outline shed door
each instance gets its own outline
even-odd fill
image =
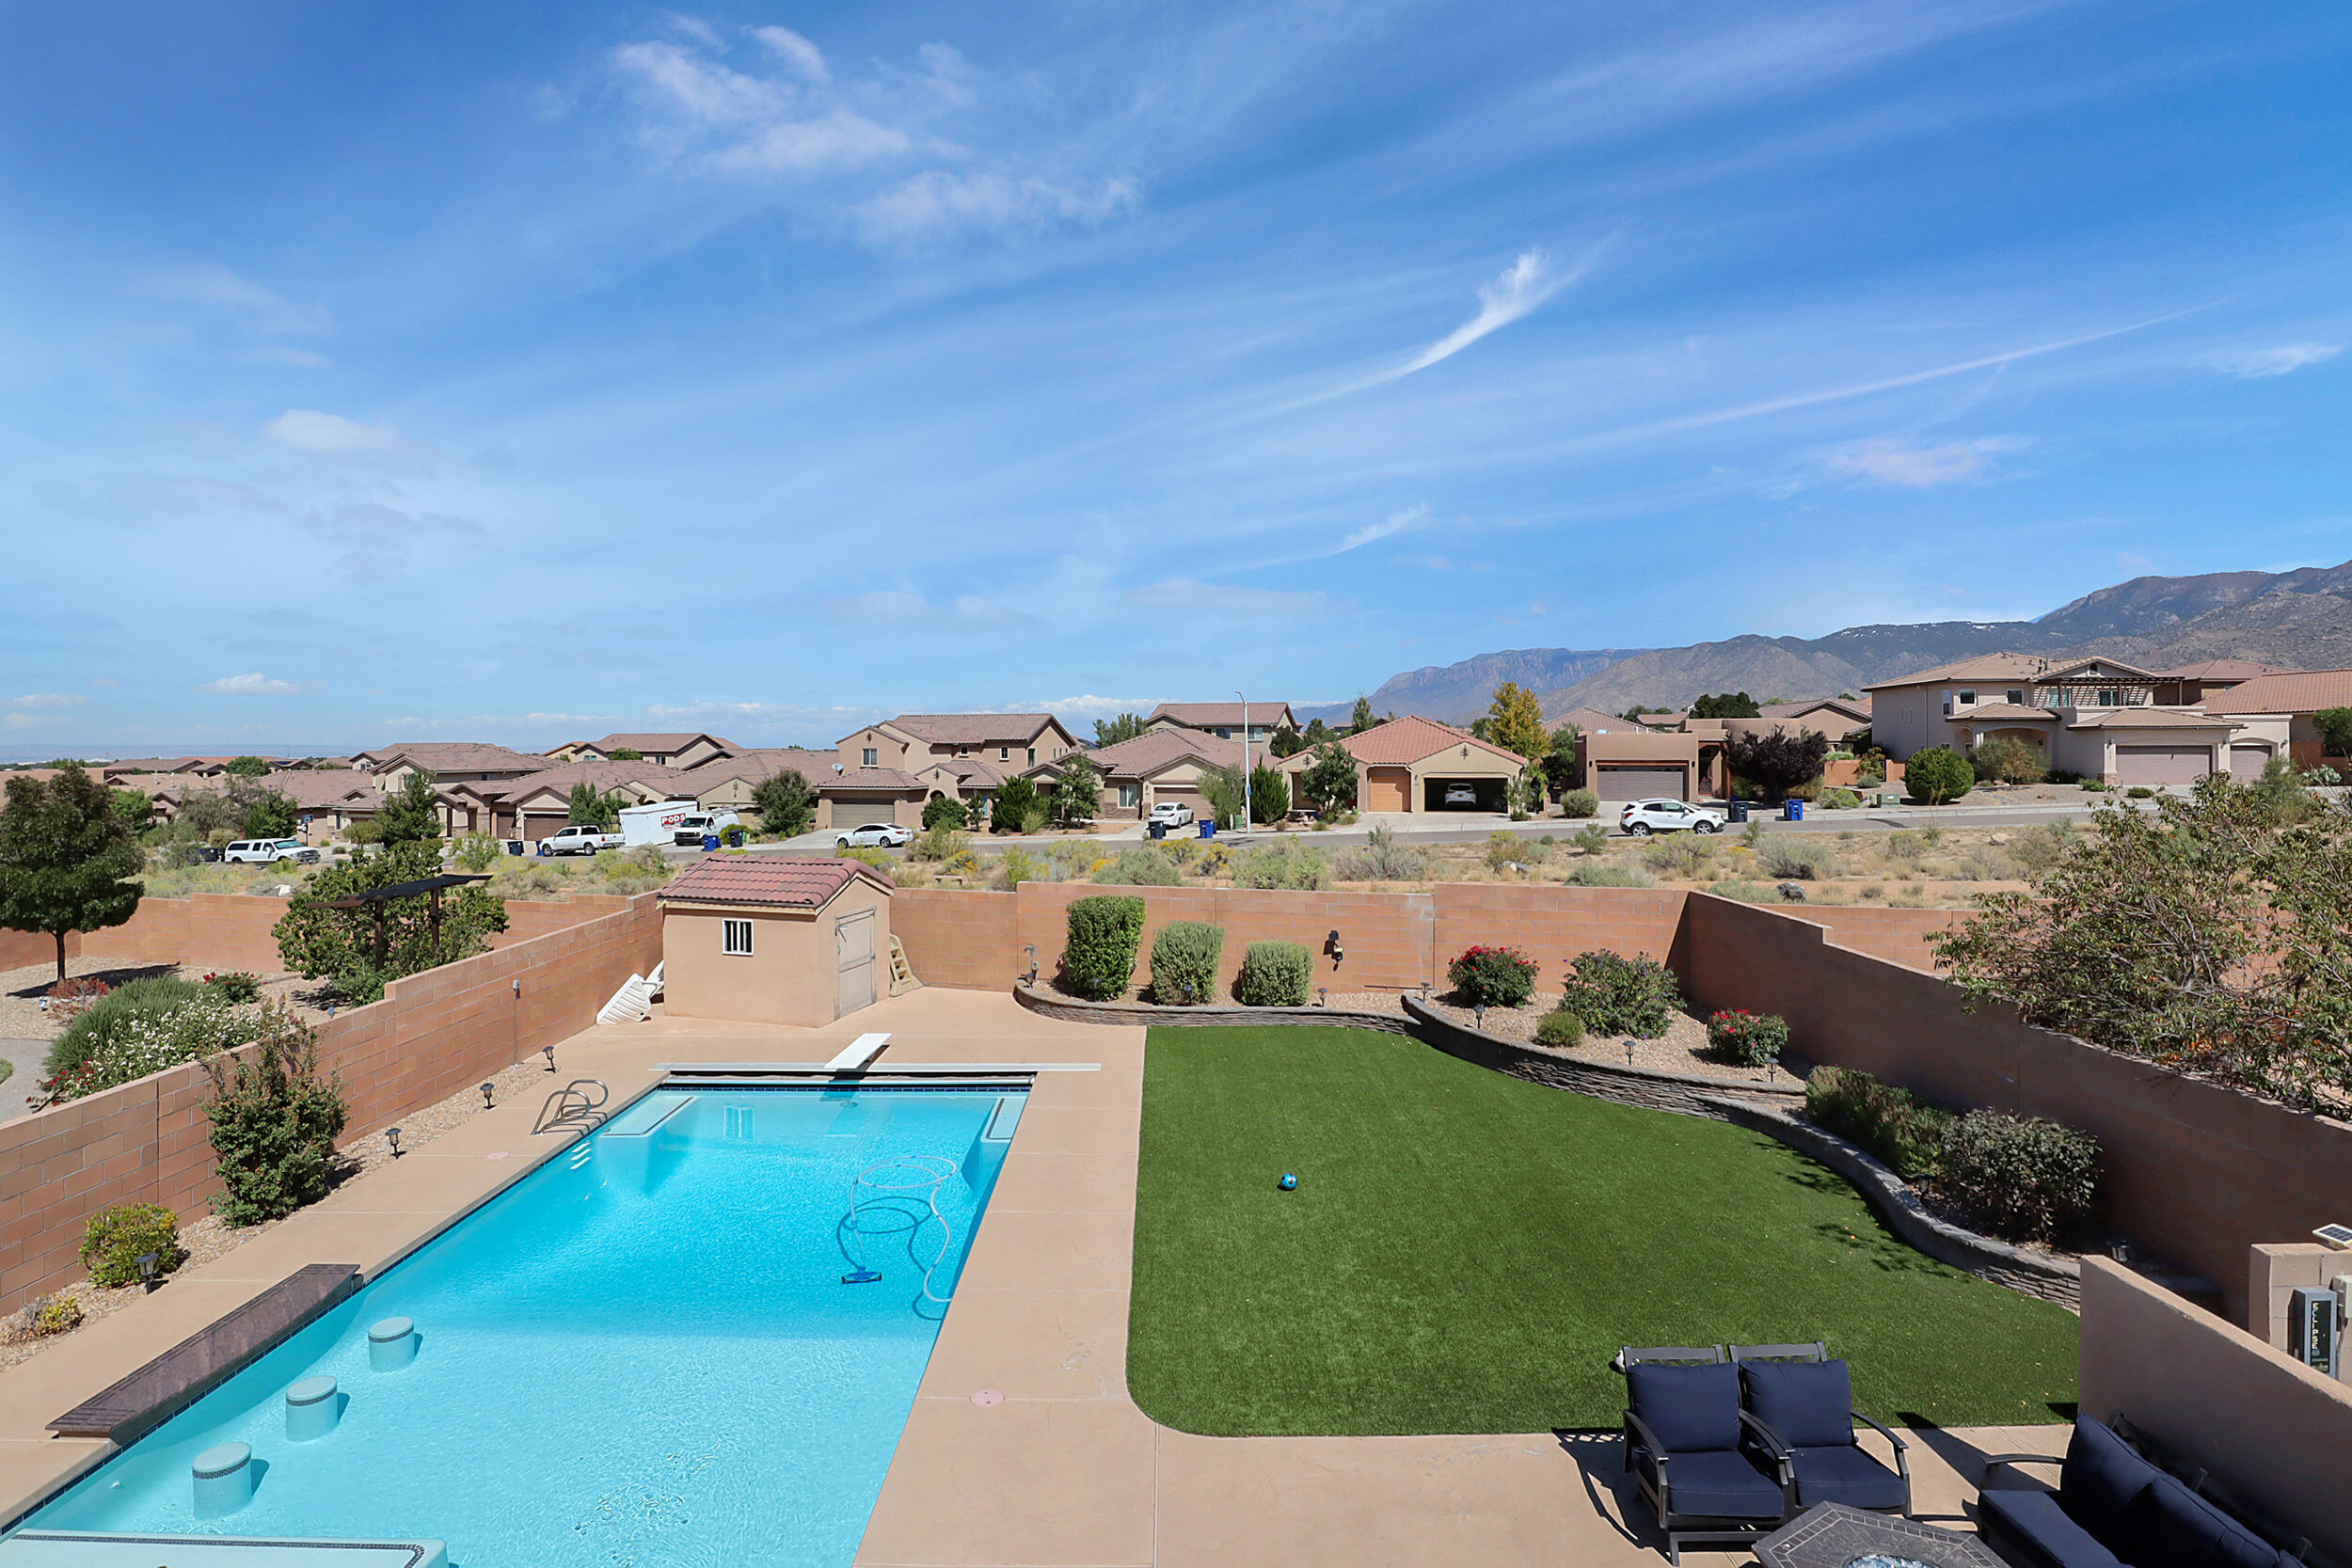
[[[1649,768],[1603,765],[1596,769],[1596,792],[1602,800],[1620,801],[1658,797],[1680,800],[1686,798],[1684,770],[1680,768]]]
[[[895,800],[887,799],[835,798],[833,810],[833,824],[835,829],[847,829],[860,826],[890,823],[895,820]]]
[[[871,1005],[875,999],[875,974],[876,922],[874,911],[866,910],[844,914],[836,920],[837,990],[836,1019]]]
[[[2210,747],[2174,743],[2147,745],[2121,745],[2117,746],[2119,781],[2125,785],[2188,784],[2209,772],[2211,754]]]
[[[2233,776],[2239,779],[2259,778],[2270,760],[2272,753],[2268,744],[2233,744],[2231,749],[2231,769]]]
[[[1377,767],[1367,769],[1364,809],[1374,812],[1406,812],[1409,808],[1410,773],[1408,768],[1391,767]]]

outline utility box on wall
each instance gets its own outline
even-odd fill
[[[2289,1354],[2330,1379],[2340,1375],[2340,1342],[2342,1296],[2334,1290],[2299,1288],[2291,1292],[2289,1324]]]

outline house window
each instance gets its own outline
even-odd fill
[[[868,768],[878,767],[878,748],[863,748],[862,754],[862,766]]]
[[[2103,707],[2116,707],[2122,705],[2121,694],[2118,689],[2108,689],[2100,690],[2097,694],[2097,705]]]
[[[999,760],[1009,760],[1009,746],[1000,746],[999,751]]]
[[[1026,759],[1031,765],[1037,762],[1037,752],[1035,747],[1026,748]]]
[[[2010,689],[2005,694],[2005,699],[2010,705],[2025,705],[2025,692],[2021,689]]]
[[[751,956],[753,952],[753,923],[748,919],[726,918],[723,922],[723,950],[726,956]]]
[[[1124,809],[1135,809],[1140,804],[1140,786],[1136,784],[1122,784],[1118,785],[1118,796],[1119,805]]]
[[[1956,701],[1963,705],[1973,705],[1977,701],[1977,693],[1971,689],[1963,689],[1956,692]]]

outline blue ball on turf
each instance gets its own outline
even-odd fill
[[[1279,1180],[1278,1185],[1280,1190],[1287,1192],[1295,1190],[1298,1184],[1298,1178],[1294,1174],[1285,1172],[1281,1175]]]

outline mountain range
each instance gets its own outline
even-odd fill
[[[1485,711],[1497,686],[1509,679],[1539,692],[1548,717],[1580,705],[1618,713],[1636,705],[1678,707],[1703,693],[1745,690],[1758,699],[1832,695],[1948,662],[1995,653],[2077,655],[2097,651],[2153,669],[2226,657],[2299,668],[2352,668],[2352,561],[2334,567],[2138,578],[2092,592],[2032,621],[1865,625],[1813,639],[1750,635],[1673,648],[1632,650],[1524,649],[1500,652],[1393,675],[1370,695],[1375,710],[1463,722]],[[1299,719],[1344,717],[1350,704],[1298,712]]]

